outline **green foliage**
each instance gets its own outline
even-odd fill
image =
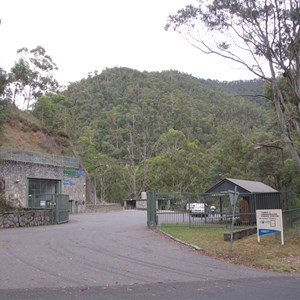
[[[63,133],[67,134],[67,133],[71,132],[72,125],[73,123],[73,119],[68,109],[65,105],[65,97],[61,94],[47,94],[47,95],[40,97],[34,105],[32,113],[40,120],[42,125],[47,128],[55,132],[59,133]]]
[[[237,0],[233,1],[213,0],[198,1],[198,5],[189,5],[178,11],[176,15],[169,16],[166,29],[172,28],[179,31],[196,48],[207,54],[214,54],[238,63],[269,84],[272,91],[272,99],[280,127],[285,143],[289,145],[288,149],[300,173],[299,141],[300,137],[299,111],[300,97],[300,41],[299,24],[300,16],[299,1],[252,0],[248,1]],[[284,79],[284,85],[277,79],[282,75]]]
[[[269,149],[267,152],[254,150],[255,143],[273,141],[279,138],[277,124],[268,121],[273,112],[272,107],[232,95],[224,90],[219,82],[199,80],[191,76],[174,71],[157,73],[140,72],[125,68],[114,68],[71,84],[62,95],[47,95],[39,99],[32,112],[47,126],[53,129],[64,128],[72,139],[86,169],[96,177],[98,198],[106,202],[114,201],[121,202],[126,198],[138,197],[140,192],[152,189],[163,192],[189,192],[200,193],[224,177],[231,177],[260,180],[275,187],[282,187],[283,171],[279,163],[277,152]],[[257,82],[253,82],[253,94],[263,94],[263,89],[259,93]],[[247,82],[248,90],[251,94],[250,82]],[[235,85],[236,91],[241,89]]]
[[[283,99],[285,103],[283,104],[282,112],[285,118],[289,134],[292,139],[296,141],[299,140],[299,127],[298,123],[299,117],[299,111],[297,97],[295,97],[294,92],[290,87],[288,83],[284,77],[282,76],[276,78],[276,82],[282,94]],[[266,84],[264,87],[264,92],[266,96],[270,99],[274,99],[274,92],[270,84]],[[272,105],[275,111],[275,105],[273,102]]]
[[[97,150],[104,153],[108,153],[118,159],[129,159],[128,147],[132,140],[134,144],[134,159],[139,162],[144,158],[145,144],[147,148],[147,156],[154,151],[153,146],[161,134],[165,133],[171,128],[183,131],[188,140],[200,139],[203,145],[212,141],[215,128],[229,121],[239,123],[241,109],[246,114],[245,118],[248,123],[247,130],[262,125],[261,111],[242,99],[226,95],[215,86],[211,86],[204,81],[175,71],[171,72],[154,73],[140,72],[124,68],[114,68],[103,72],[99,75],[71,84],[65,92],[66,98],[69,102],[77,123],[73,129],[75,133],[87,126],[93,129],[93,140],[97,146]]]
[[[251,80],[247,80],[227,81],[220,82],[218,81],[212,81],[213,83],[217,85],[224,90],[235,96],[243,97],[248,100],[259,106],[261,106],[267,109],[269,108],[270,102],[271,102],[269,97],[269,100],[264,93],[264,87],[265,83],[263,80],[259,79],[255,79]]]
[[[4,124],[9,120],[11,113],[12,110],[11,105],[8,100],[4,100],[0,101],[0,147],[1,145],[1,136],[3,129]]]
[[[228,82],[206,81],[175,71],[153,72],[141,72],[125,68],[113,68],[69,85],[62,94],[48,93],[57,89],[57,83],[53,78],[52,72],[56,67],[43,48],[39,46],[31,51],[25,48],[19,50],[21,57],[8,75],[0,68],[0,91],[4,97],[11,97],[12,102],[21,97],[25,99],[28,108],[34,102],[32,114],[38,118],[43,126],[52,131],[71,137],[76,149],[87,171],[95,176],[97,183],[97,196],[103,201],[122,203],[125,198],[138,197],[140,192],[151,189],[163,192],[189,192],[200,193],[223,177],[231,177],[260,180],[280,190],[290,192],[285,203],[295,205],[298,201],[300,192],[294,163],[287,159],[287,147],[282,145],[282,160],[278,151],[270,148],[257,151],[252,147],[256,144],[265,144],[281,139],[281,135],[273,107],[266,99],[274,97],[271,91],[267,89],[266,97],[255,97],[263,94],[263,80]],[[294,128],[297,117],[297,100],[287,87],[283,78],[277,82],[287,102],[285,114],[290,123],[290,128]],[[3,125],[9,118],[10,106],[7,101],[0,101],[0,134]],[[229,45],[222,44],[222,50],[227,51]],[[291,136],[296,138],[296,131],[290,130]]]
[[[5,89],[8,83],[8,80],[6,72],[0,67],[0,98],[4,95]]]
[[[148,167],[148,183],[152,189],[163,192],[171,191],[178,192],[194,192],[199,193],[203,190],[205,179],[205,165],[203,159],[200,142],[196,140],[188,142],[183,132],[170,129],[168,134],[164,134],[159,138],[160,152],[158,156],[151,158],[147,161]]]
[[[121,172],[126,180],[118,180],[121,186],[126,185],[127,197],[136,197],[139,192],[150,188],[162,191],[179,191],[200,192],[210,184],[215,183],[219,173],[246,178],[246,168],[247,156],[243,157],[248,147],[239,145],[248,143],[240,135],[249,136],[258,128],[263,128],[266,123],[264,106],[260,107],[240,97],[234,97],[224,92],[218,82],[200,80],[188,75],[173,71],[147,73],[124,68],[105,69],[101,74],[71,84],[64,93],[65,99],[64,104],[76,119],[72,128],[72,135],[77,140],[75,144],[88,170],[94,172],[100,155],[106,155],[112,161],[117,161],[127,166]],[[102,181],[102,185],[106,196],[110,193]]]
[[[126,199],[127,193],[126,184],[127,178],[123,175],[127,173],[124,171],[124,167],[121,166],[116,163],[109,165],[107,170],[104,175],[105,184],[107,185],[107,192],[104,199],[105,200],[109,202],[117,203],[121,203],[123,206],[124,199]],[[99,189],[103,189],[103,185],[101,186],[100,184]]]
[[[22,48],[18,50],[18,54],[21,56],[11,69],[9,76],[10,90],[9,95],[11,95],[11,100],[15,105],[17,101],[20,107],[23,106],[20,101],[24,102],[24,107],[29,109],[34,102],[41,96],[49,92],[56,92],[58,88],[58,84],[53,75],[53,71],[57,69],[55,64],[52,60],[50,56],[47,55],[45,50],[42,46],[38,46],[30,51],[26,48]]]
[[[252,175],[249,169],[249,163],[253,159],[252,153],[253,145],[241,135],[239,128],[232,127],[229,124],[219,128],[216,134],[218,141],[212,145],[206,155],[207,170],[206,175],[207,180],[209,183],[218,181],[223,178],[227,177],[245,179],[251,180]]]
[[[111,158],[109,155],[98,152],[95,144],[91,141],[89,137],[83,135],[78,138],[75,145],[79,155],[80,155],[82,162],[86,169],[89,173],[93,174],[96,179],[97,187],[97,193],[98,197],[101,201],[110,202],[120,202],[122,205],[126,195],[125,180],[125,171],[123,166],[118,164],[118,162]]]

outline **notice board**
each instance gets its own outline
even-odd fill
[[[283,232],[282,215],[282,210],[280,209],[269,209],[267,210],[256,210],[257,230],[258,242],[260,242],[260,237],[264,235],[275,233],[280,233],[281,235],[281,243],[283,246],[284,242]]]

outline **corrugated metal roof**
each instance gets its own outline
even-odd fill
[[[278,191],[267,185],[261,182],[256,181],[244,180],[228,178],[224,178],[227,180],[243,188],[252,193],[278,193]]]

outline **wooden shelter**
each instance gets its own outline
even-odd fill
[[[238,211],[240,214],[242,223],[255,223],[256,219],[255,215],[257,209],[281,209],[280,192],[269,186],[261,182],[229,178],[225,178],[213,186],[205,192],[202,196],[204,199],[219,198],[219,204],[220,212],[222,215],[224,205],[224,201],[228,201],[228,191],[232,191],[236,190],[239,194],[238,202],[237,205]]]

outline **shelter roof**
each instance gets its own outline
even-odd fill
[[[215,191],[216,190],[220,191],[220,187],[224,186],[228,187],[228,184],[232,186],[232,187],[237,186],[246,191],[250,193],[278,193],[278,191],[271,187],[261,182],[255,181],[237,179],[229,178],[225,178],[209,189],[206,193],[211,193]]]

